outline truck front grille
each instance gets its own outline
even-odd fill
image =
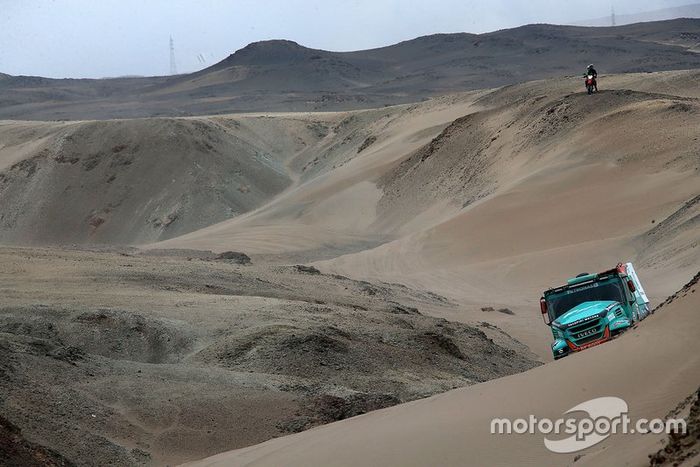
[[[604,329],[603,320],[599,318],[570,328],[567,330],[569,339],[575,344],[579,346],[600,339],[603,335]]]
[[[568,332],[575,338],[579,333],[584,332],[592,328],[596,328],[600,325],[601,319],[599,318],[594,320],[574,326],[568,329]]]
[[[579,346],[592,342],[599,339],[603,336],[603,334],[602,329],[594,334],[589,335],[579,339],[575,339],[574,342]]]

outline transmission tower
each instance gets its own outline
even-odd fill
[[[177,70],[175,56],[174,42],[172,36],[170,36],[169,46],[170,48],[170,75],[175,75],[177,74]]]
[[[616,18],[615,13],[614,6],[611,6],[611,24],[613,27],[616,26]]]

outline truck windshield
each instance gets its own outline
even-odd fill
[[[614,277],[609,279],[579,286],[568,289],[556,294],[547,297],[548,308],[550,315],[552,321],[556,319],[579,304],[591,301],[614,301],[624,303],[625,297],[622,284],[618,277]]]

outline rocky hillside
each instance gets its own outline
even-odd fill
[[[153,119],[44,124],[8,123],[0,124],[3,145],[0,151],[0,242],[32,244],[41,243],[140,243],[173,237],[249,211],[285,189],[291,182],[284,161],[319,139],[311,124],[302,120],[235,119]]]
[[[463,33],[430,35],[379,49],[343,53],[309,49],[291,41],[277,40],[250,44],[214,66],[192,74],[168,77],[91,80],[58,80],[24,76],[0,78],[0,118],[21,119],[97,119],[154,116],[196,115],[248,111],[347,110],[410,102],[445,93],[494,87],[537,79],[581,74],[587,64],[594,62],[602,74],[700,68],[700,55],[694,52],[700,42],[700,20],[680,19],[610,28],[589,28],[569,26],[531,25],[479,35]]]

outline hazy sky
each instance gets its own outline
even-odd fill
[[[98,77],[128,75],[163,75],[169,72],[169,35],[174,37],[178,72],[193,71],[215,63],[250,42],[269,39],[290,39],[309,47],[341,51],[377,47],[436,32],[483,32],[536,22],[564,23],[608,15],[613,2],[617,13],[625,14],[693,3],[689,0],[442,0],[422,1],[400,0],[24,0],[0,0],[0,73],[57,77]]]

